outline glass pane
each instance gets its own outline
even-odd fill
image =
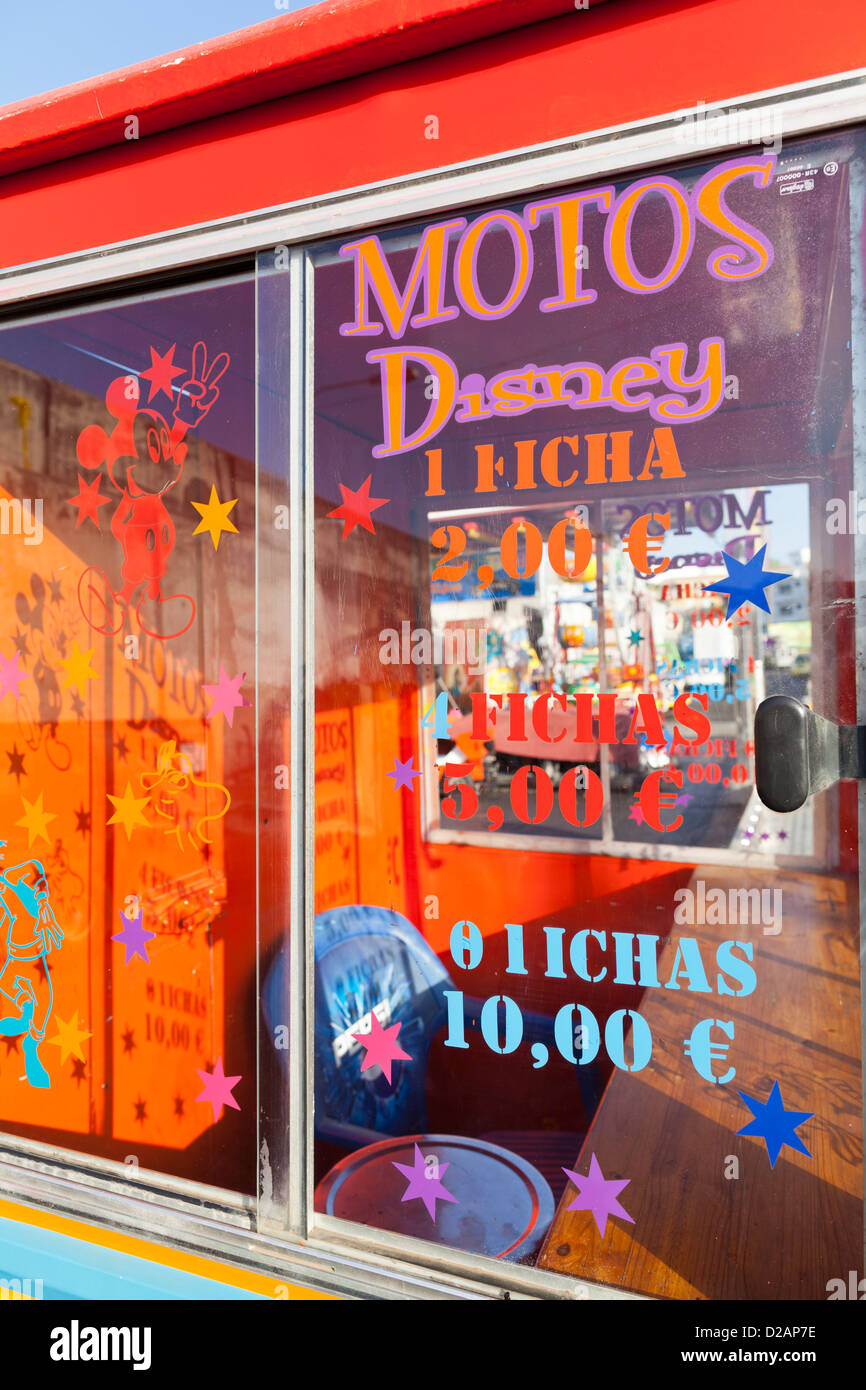
[[[754,709],[769,693],[793,693],[836,724],[856,723],[854,572],[852,530],[834,521],[855,487],[851,416],[851,241],[861,222],[851,183],[859,135],[792,143],[778,159],[766,149],[547,195],[329,246],[315,256],[316,838],[316,1209],[340,1220],[666,1298],[827,1298],[829,1281],[858,1266],[863,1243],[856,788],[836,782],[790,816],[768,812],[754,792]]]
[[[5,1131],[250,1194],[257,1190],[255,736],[255,505],[254,290],[252,276],[199,289],[121,303],[0,331],[3,485],[0,580],[6,616],[0,639],[3,669],[3,965],[0,977],[0,1123]]]

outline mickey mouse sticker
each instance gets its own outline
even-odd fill
[[[194,345],[191,374],[183,383],[171,424],[154,408],[140,408],[140,383],[134,375],[114,379],[106,393],[106,408],[118,422],[109,436],[99,425],[88,425],[79,436],[76,453],[82,466],[94,471],[105,463],[110,481],[121,497],[110,527],[122,550],[121,586],[116,589],[102,570],[91,566],[82,573],[78,588],[79,603],[87,623],[100,634],[116,634],[122,626],[126,612],[138,594],[135,612],[141,631],[160,640],[180,636],[190,628],[196,613],[194,598],[186,594],[163,594],[163,584],[175,539],[175,527],[163,497],[179,481],[187,448],[184,436],[199,425],[219,397],[218,383],[230,365],[230,355],[221,352],[208,367],[206,345],[200,341]]]

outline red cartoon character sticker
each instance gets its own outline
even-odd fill
[[[111,522],[111,530],[122,550],[121,585],[116,588],[102,570],[92,565],[81,574],[78,587],[79,602],[87,623],[100,634],[116,634],[121,628],[128,608],[134,601],[136,618],[142,631],[158,639],[178,637],[189,629],[197,611],[191,595],[164,593],[163,586],[176,532],[163,497],[179,481],[187,448],[185,434],[199,425],[220,395],[218,384],[231,362],[228,353],[220,353],[208,367],[206,345],[200,341],[194,346],[191,374],[182,384],[170,424],[156,409],[140,407],[140,382],[135,376],[116,377],[106,392],[106,408],[118,422],[109,436],[100,425],[88,425],[77,439],[77,457],[83,468],[94,470],[105,464],[109,479],[121,498]]]

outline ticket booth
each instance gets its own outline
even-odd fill
[[[0,992],[0,1161],[10,1195],[160,1241],[340,1296],[827,1300],[864,1266],[860,936],[863,512],[864,57],[857,7],[838,0],[820,31],[806,5],[684,3],[436,0],[408,19],[392,0],[348,0],[282,17],[186,54],[0,113],[0,464],[2,947]],[[766,742],[756,712],[782,696],[839,730],[847,757],[821,764],[815,735]],[[766,766],[799,775],[805,791],[792,811],[766,793]]]

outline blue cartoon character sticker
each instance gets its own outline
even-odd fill
[[[0,973],[0,1009],[10,1000],[15,1011],[0,1017],[0,1036],[24,1036],[23,1047],[26,1079],[32,1087],[50,1088],[50,1077],[39,1057],[38,1049],[44,1037],[53,1002],[52,988],[47,959],[53,946],[60,950],[63,933],[55,918],[49,899],[48,885],[43,865],[34,859],[0,870],[0,932],[6,939],[6,958]]]

